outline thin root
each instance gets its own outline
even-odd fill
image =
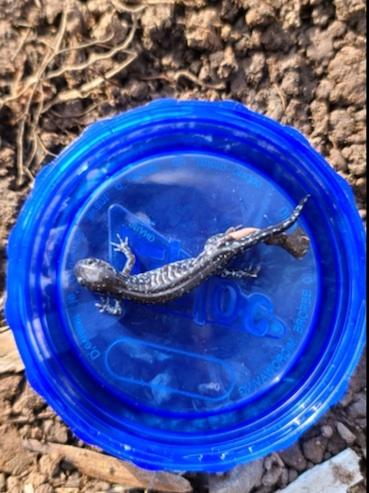
[[[130,44],[133,39],[137,29],[137,20],[133,19],[132,27],[130,33],[122,44],[115,47],[105,53],[98,54],[96,53],[92,53],[87,61],[85,62],[73,65],[62,67],[56,70],[49,72],[46,76],[47,80],[60,76],[67,72],[69,72],[85,70],[97,62],[103,60],[111,58],[119,52],[124,52],[128,48]]]
[[[84,84],[77,89],[73,89],[60,92],[44,109],[43,113],[47,111],[52,107],[57,104],[66,102],[71,101],[77,99],[83,99],[89,96],[92,91],[98,87],[103,83],[116,75],[124,69],[128,67],[137,57],[137,54],[131,53],[129,58],[115,67],[108,71],[104,76],[100,76],[96,78],[91,81]]]
[[[282,107],[283,112],[285,112],[287,107],[286,100],[285,96],[283,92],[277,84],[273,84],[273,87],[277,93],[280,99]]]
[[[31,33],[32,30],[29,26],[26,31],[21,40],[19,45],[11,59],[11,62],[14,62],[18,55],[25,45],[30,33]]]
[[[121,10],[132,14],[132,26],[124,42],[117,46],[110,47],[108,43],[112,42],[113,34],[102,40],[94,40],[74,47],[70,46],[62,47],[65,37],[68,17],[70,10],[68,1],[62,13],[58,29],[52,46],[44,40],[36,39],[35,42],[41,42],[45,46],[43,57],[35,70],[30,76],[23,79],[23,71],[19,71],[15,78],[7,96],[0,99],[0,107],[22,98],[21,111],[15,110],[15,118],[18,123],[16,141],[16,185],[21,186],[24,182],[25,176],[33,181],[33,175],[30,170],[35,162],[39,162],[46,154],[55,155],[46,149],[39,132],[39,123],[42,116],[56,104],[86,98],[103,83],[111,79],[131,64],[138,57],[137,53],[128,50],[135,36],[137,28],[137,14],[146,8],[146,4],[131,7],[117,0],[112,0],[113,5]],[[48,97],[49,101],[45,103],[45,84],[53,78],[60,77],[69,72],[86,71],[92,75],[95,71],[94,66],[97,62],[108,59],[113,60],[118,53],[125,53],[126,59],[122,62],[115,61],[114,66],[103,75],[99,74],[89,81],[84,83],[79,87],[62,90],[54,96]],[[98,45],[105,45],[106,51],[102,53],[92,52],[84,62],[64,66],[57,58],[68,52],[82,50]],[[12,58],[13,62],[28,42],[33,29],[32,25],[21,25],[27,28]],[[92,105],[84,112],[78,115],[71,115],[75,118],[81,117],[95,109],[97,105]],[[70,118],[70,116],[60,115],[54,111],[53,113],[59,118]],[[27,157],[26,154],[25,145],[27,149]]]
[[[72,47],[67,47],[62,49],[58,51],[58,55],[64,54],[73,51],[78,51],[89,48],[94,46],[108,44],[113,39],[114,35],[114,33],[108,37],[102,40],[96,40],[92,41]]]
[[[121,13],[125,12],[126,13],[136,14],[142,12],[146,7],[146,5],[140,5],[133,7],[131,7],[123,3],[118,0],[110,0],[111,3],[116,10]]]
[[[83,112],[75,114],[69,115],[63,115],[54,110],[51,110],[50,113],[60,119],[74,119],[81,118],[85,116],[96,109],[98,106],[97,104],[93,104]]]
[[[37,152],[37,141],[33,139],[31,152],[25,164],[24,161],[24,139],[26,126],[26,122],[29,117],[31,107],[34,95],[41,81],[43,75],[48,65],[54,57],[56,52],[59,50],[66,30],[67,10],[62,14],[54,48],[52,53],[48,52],[45,56],[36,74],[33,83],[29,85],[27,89],[32,88],[29,96],[22,116],[19,123],[16,142],[17,153],[16,164],[17,175],[16,182],[17,186],[22,185],[24,174],[33,181],[33,176],[28,167],[32,161]],[[36,112],[37,122],[33,121],[33,125],[36,125],[42,113],[43,99],[41,96],[41,104]]]
[[[200,80],[200,79],[190,72],[186,70],[179,70],[181,71],[177,71],[173,76],[173,78],[177,83],[179,78],[183,77],[200,86],[201,87],[205,87],[211,89],[219,90],[224,89],[224,85],[223,83],[217,84],[212,84],[206,83]]]

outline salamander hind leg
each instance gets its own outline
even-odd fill
[[[121,272],[124,275],[129,275],[132,270],[135,263],[135,256],[129,246],[128,242],[128,238],[122,239],[119,234],[117,234],[118,242],[119,243],[111,242],[111,244],[114,248],[114,251],[119,252],[124,254],[126,258],[126,262]]]

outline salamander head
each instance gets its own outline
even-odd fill
[[[107,262],[103,260],[91,257],[83,259],[77,262],[74,268],[74,273],[79,283],[92,291],[99,292],[107,292],[112,285],[118,280],[122,282],[122,276]]]

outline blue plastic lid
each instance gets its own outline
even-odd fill
[[[41,171],[9,240],[6,314],[21,353],[30,382],[79,437],[119,457],[153,469],[220,471],[288,446],[341,396],[363,349],[365,303],[363,265],[365,261],[364,231],[349,187],[309,145],[297,131],[250,111],[238,103],[161,100],[92,125],[51,164]],[[295,227],[303,227],[312,242],[307,255],[299,261],[277,246],[260,245],[246,252],[235,265],[260,267],[258,278],[236,281],[213,276],[185,297],[163,305],[144,305],[126,301],[119,317],[98,311],[99,296],[78,284],[73,271],[76,261],[90,256],[105,259],[121,270],[125,257],[111,247],[117,236],[127,237],[136,257],[135,274],[175,260],[198,255],[208,237],[237,225],[264,227],[285,219],[306,194],[312,195]]]

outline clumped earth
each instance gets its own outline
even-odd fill
[[[353,187],[361,217],[366,219],[365,136],[365,0],[183,0],[109,1],[91,0],[63,2],[59,0],[0,0],[0,303],[3,308],[7,235],[38,170],[92,122],[159,97],[235,99],[258,111],[299,129]],[[0,492],[71,493],[75,492],[124,491],[124,487],[95,480],[82,475],[68,463],[26,451],[21,445],[21,438],[82,445],[29,387],[23,374],[0,374]],[[292,482],[299,474],[350,446],[365,459],[366,404],[365,360],[363,360],[352,380],[346,397],[337,405],[292,448],[245,467],[241,466],[218,481],[244,476],[243,484],[233,482],[232,493],[271,493]],[[207,491],[208,478],[189,476],[198,491]],[[216,491],[216,476],[210,480],[211,490]],[[0,331],[7,328],[3,321]]]

